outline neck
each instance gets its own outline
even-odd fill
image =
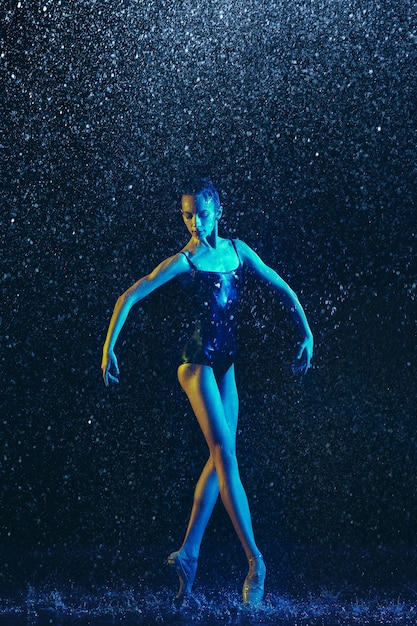
[[[218,230],[218,225],[216,220],[215,225],[213,231],[207,239],[207,241],[212,248],[216,249],[218,244],[219,239]]]

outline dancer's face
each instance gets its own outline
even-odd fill
[[[182,195],[182,216],[187,229],[193,237],[199,240],[209,237],[212,233],[218,220],[221,215],[221,207],[217,208],[211,198],[206,199],[200,194],[194,195]]]

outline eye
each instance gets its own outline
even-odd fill
[[[199,219],[207,219],[209,217],[210,213],[208,211],[204,211],[200,213],[197,215],[201,218]]]
[[[193,216],[193,215],[191,212],[187,212],[183,211],[181,212],[184,218],[184,219],[188,220],[191,220]]]

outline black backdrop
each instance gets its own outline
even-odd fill
[[[185,304],[171,284],[133,310],[117,346],[122,371],[120,386],[106,391],[100,377],[101,349],[114,301],[131,283],[185,244],[187,235],[178,214],[181,187],[191,174],[211,175],[221,192],[225,211],[221,234],[244,239],[287,279],[298,294],[310,320],[316,341],[314,367],[305,378],[292,375],[290,367],[297,337],[291,321],[265,289],[248,278],[241,314],[237,370],[241,399],[240,460],[259,540],[273,554],[284,546],[315,545],[354,550],[364,551],[385,549],[391,555],[413,545],[416,524],[415,321],[416,32],[412,1],[339,0],[222,2],[51,1],[26,3],[9,0],[2,7],[1,221],[2,275],[1,351],[2,373],[1,544],[10,554],[68,546],[158,545],[166,553],[181,542],[195,482],[206,456],[205,445],[177,383],[175,371]],[[208,531],[208,542],[236,542],[220,506]]]

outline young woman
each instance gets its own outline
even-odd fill
[[[313,337],[305,315],[296,295],[288,285],[274,270],[267,266],[251,248],[240,240],[231,240],[218,236],[218,225],[222,212],[219,196],[211,181],[203,180],[193,191],[182,196],[182,217],[191,237],[183,249],[161,263],[148,275],[140,279],[118,298],[110,322],[103,350],[102,371],[105,385],[118,381],[119,370],[114,350],[117,339],[132,306],[162,285],[179,276],[188,284],[187,289],[190,299],[190,319],[194,324],[193,333],[184,347],[178,370],[178,379],[189,400],[209,448],[209,456],[196,486],[191,516],[182,546],[168,557],[168,563],[178,574],[180,585],[176,598],[179,603],[190,594],[196,573],[198,556],[203,535],[219,494],[248,559],[249,569],[243,585],[243,604],[259,603],[263,599],[266,568],[260,551],[255,541],[247,497],[240,478],[236,452],[236,435],[238,415],[238,398],[234,372],[236,311],[243,269],[247,266],[274,291],[278,294],[296,322],[302,337],[298,354],[299,368],[308,371],[313,351]]]

